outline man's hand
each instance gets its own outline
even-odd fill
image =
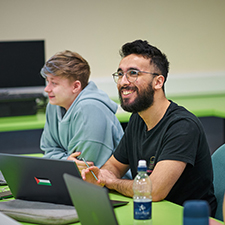
[[[100,182],[103,183],[104,181],[104,186],[105,186],[110,189],[114,189],[114,185],[118,179],[112,172],[106,169],[102,169],[100,170],[101,172],[101,177]]]
[[[100,169],[97,167],[93,166],[91,167],[84,170],[83,169],[81,174],[84,181],[85,180],[88,182],[101,186],[105,186],[110,189],[114,189],[114,184],[118,178],[110,171],[106,169]],[[93,175],[92,172],[93,172],[98,179],[97,182]]]
[[[81,174],[82,178],[82,179],[90,183],[95,184],[99,186],[104,186],[105,184],[101,178],[100,180],[101,176],[101,171],[98,167],[94,166],[90,166],[92,167],[82,170]],[[92,172],[94,173],[98,180],[96,180],[92,173]]]
[[[83,169],[86,169],[87,167],[84,161],[80,160],[77,159],[77,157],[82,153],[80,152],[75,152],[71,154],[67,159],[68,160],[74,161],[76,164],[80,172],[81,173]],[[94,163],[89,161],[89,163],[87,160],[87,163],[90,167],[94,165]]]

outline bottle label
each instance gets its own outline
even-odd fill
[[[147,220],[151,219],[152,203],[151,201],[145,202],[138,202],[134,201],[134,219],[139,220]]]

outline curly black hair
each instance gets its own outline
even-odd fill
[[[160,71],[163,76],[164,76],[165,80],[166,81],[169,69],[169,63],[165,54],[162,53],[159,49],[154,46],[150,45],[145,39],[145,41],[141,40],[135,40],[135,41],[124,44],[121,49],[120,52],[121,57],[123,58],[131,54],[134,54],[141,55],[145,58],[149,58],[150,60],[150,64],[154,64]]]

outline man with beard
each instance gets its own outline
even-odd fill
[[[132,112],[132,115],[126,129],[123,137],[114,153],[101,169],[94,167],[81,171],[83,179],[106,187],[117,191],[127,196],[133,196],[133,189],[132,191],[133,180],[122,180],[121,178],[130,167],[131,169],[133,178],[136,177],[138,161],[142,159],[147,160],[148,171],[152,184],[152,197],[153,201],[159,201],[165,199],[181,205],[188,199],[202,199],[207,201],[211,207],[211,215],[214,215],[216,208],[216,200],[214,195],[212,169],[210,153],[205,134],[201,124],[198,118],[184,108],[169,100],[165,97],[164,85],[167,78],[169,67],[169,63],[166,56],[160,50],[153,46],[149,45],[147,41],[137,40],[123,46],[121,50],[122,59],[117,70],[112,76],[117,84],[122,108],[127,111]],[[97,183],[93,178],[89,171],[94,171],[98,178]]]

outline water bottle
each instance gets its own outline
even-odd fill
[[[146,172],[147,170],[146,161],[144,160],[139,160],[138,165],[138,173],[135,178],[133,184],[133,191],[134,195],[133,196],[134,216],[134,225],[142,225],[140,224],[151,225],[152,223],[152,207],[151,186],[151,181],[149,177]]]

